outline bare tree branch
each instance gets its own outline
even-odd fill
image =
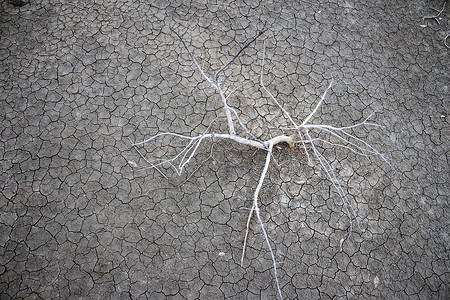
[[[354,134],[353,130],[360,127],[383,127],[368,120],[375,114],[376,110],[361,122],[356,124],[338,127],[327,124],[315,124],[311,122],[314,116],[319,115],[319,109],[325,102],[326,97],[333,86],[333,81],[330,82],[312,111],[302,122],[297,121],[273,95],[264,83],[265,43],[262,52],[261,71],[259,77],[259,83],[262,89],[281,112],[283,117],[287,119],[291,127],[281,128],[288,133],[267,139],[255,136],[241,118],[237,109],[228,106],[227,101],[238,88],[255,80],[249,80],[236,86],[226,96],[222,89],[219,77],[241,54],[248,47],[258,39],[266,30],[264,25],[263,29],[250,41],[246,44],[224,65],[215,73],[213,81],[197,62],[193,54],[179,33],[172,28],[171,29],[180,40],[187,51],[195,67],[209,84],[219,95],[227,119],[228,133],[217,132],[211,132],[211,126],[218,118],[214,119],[203,133],[191,136],[172,132],[161,132],[141,141],[131,144],[145,161],[150,169],[154,169],[167,179],[160,168],[164,165],[170,166],[179,176],[197,154],[203,142],[214,140],[231,140],[239,144],[259,150],[266,151],[265,163],[254,192],[252,206],[247,219],[241,259],[241,265],[243,265],[252,215],[255,215],[270,253],[273,264],[274,277],[279,297],[283,298],[277,271],[277,260],[261,217],[258,200],[261,189],[268,172],[270,162],[273,161],[278,165],[272,151],[273,147],[281,143],[288,143],[291,147],[301,145],[308,157],[308,161],[315,160],[323,171],[340,198],[345,212],[349,220],[349,227],[347,236],[339,241],[341,247],[344,240],[350,237],[353,230],[353,220],[357,220],[357,214],[350,200],[344,190],[331,164],[315,144],[320,143],[347,150],[356,154],[367,157],[372,156],[378,156],[390,165],[386,158],[378,151],[368,143]],[[137,147],[150,143],[156,144],[163,139],[178,140],[182,143],[178,152],[167,157],[157,157],[153,159],[147,159]],[[245,134],[241,136],[236,133],[234,125],[235,121]],[[213,149],[211,145],[209,157],[200,164],[201,165],[211,157]],[[306,145],[310,145],[312,154],[310,155]],[[269,123],[266,128],[273,128]]]

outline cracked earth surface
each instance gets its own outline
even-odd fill
[[[394,170],[377,158],[365,159],[345,150],[321,149],[335,168],[357,212],[359,225],[340,248],[340,241],[347,233],[349,222],[338,197],[318,167],[308,166],[305,156],[282,146],[273,154],[289,164],[271,166],[261,193],[261,212],[278,261],[279,280],[286,299],[450,299],[449,226],[449,51],[441,41],[450,30],[447,7],[440,23],[421,17],[430,13],[429,7],[441,8],[442,1],[405,1],[404,5],[388,1],[325,1],[321,3],[274,1],[227,1],[221,4],[203,1],[27,1],[0,2],[1,15],[0,54],[0,299],[273,299],[277,297],[271,260],[260,229],[253,219],[244,266],[239,266],[248,209],[266,154],[222,140],[206,143],[181,178],[167,172],[168,180],[152,170],[139,169],[146,164],[130,144],[160,132],[171,131],[186,134],[201,134],[220,110],[219,100],[201,80],[169,26],[176,27],[208,72],[216,70],[267,21],[268,30],[225,74],[230,87],[258,74],[263,40],[266,44],[266,85],[299,121],[307,116],[332,78],[340,84],[335,85],[315,121],[335,125],[357,123],[381,106],[374,119],[385,127],[356,132],[388,157]],[[257,137],[268,137],[267,124],[282,125],[279,114],[259,87],[250,85],[229,100]],[[176,150],[177,144],[167,141],[141,148],[148,155],[158,156]],[[213,130],[227,130],[224,123]]]

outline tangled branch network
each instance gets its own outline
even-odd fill
[[[253,197],[252,207],[249,213],[247,221],[241,260],[241,266],[244,259],[250,222],[254,213],[265,240],[273,263],[274,277],[280,299],[283,299],[277,272],[277,261],[262,219],[259,207],[259,194],[267,174],[268,169],[271,162],[278,164],[273,155],[272,151],[275,145],[286,142],[292,148],[300,148],[305,152],[310,162],[314,161],[319,164],[339,196],[350,222],[347,238],[351,235],[353,228],[353,220],[356,220],[356,213],[337,177],[332,165],[320,151],[317,145],[325,143],[334,147],[340,147],[363,156],[379,156],[389,164],[383,155],[366,142],[351,133],[354,128],[365,126],[382,126],[369,121],[376,111],[371,114],[361,122],[357,124],[343,127],[337,127],[325,124],[314,124],[312,121],[334,84],[332,80],[325,90],[312,111],[302,122],[297,121],[284,107],[282,103],[271,93],[264,83],[265,43],[262,52],[261,69],[258,79],[261,88],[280,111],[290,126],[283,129],[286,134],[279,135],[267,140],[258,139],[241,119],[237,110],[228,105],[228,100],[242,85],[226,93],[222,87],[223,82],[221,76],[250,45],[254,43],[265,32],[265,26],[255,37],[246,44],[225,64],[212,76],[207,75],[180,34],[174,28],[170,29],[180,41],[192,60],[194,67],[208,84],[219,95],[227,122],[228,132],[218,133],[211,132],[211,124],[205,132],[194,136],[189,136],[172,132],[159,133],[147,139],[133,144],[137,151],[148,164],[148,167],[156,170],[166,177],[162,171],[163,166],[172,168],[180,176],[186,166],[196,155],[201,144],[212,139],[221,140],[231,140],[242,145],[259,149],[266,152],[266,157]],[[138,150],[137,146],[149,143],[157,143],[165,138],[180,139],[185,142],[184,148],[171,157],[160,157],[153,159],[148,159]],[[236,133],[235,126],[239,127],[244,134],[240,135]],[[328,140],[323,138],[324,134],[330,138]]]

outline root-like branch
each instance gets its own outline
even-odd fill
[[[179,176],[196,155],[202,143],[211,139],[219,140],[224,139],[233,141],[242,145],[260,150],[266,151],[266,160],[253,196],[252,207],[248,215],[240,265],[243,265],[248,238],[251,219],[255,215],[264,237],[272,259],[275,280],[279,296],[282,300],[282,294],[278,277],[276,258],[263,222],[260,213],[258,198],[271,161],[276,161],[272,152],[273,147],[281,143],[287,143],[292,147],[301,145],[308,157],[308,161],[315,160],[324,172],[342,201],[343,208],[349,219],[349,229],[347,238],[351,235],[353,228],[353,220],[357,220],[355,209],[346,194],[331,164],[319,150],[315,143],[320,143],[338,147],[365,156],[379,156],[389,164],[386,158],[367,142],[359,138],[353,133],[354,129],[361,127],[379,127],[382,126],[368,121],[376,111],[371,114],[361,122],[353,125],[337,127],[326,124],[312,124],[313,117],[319,114],[319,109],[325,102],[326,96],[333,86],[333,81],[330,82],[312,111],[302,122],[296,120],[266,87],[263,79],[265,55],[265,44],[262,53],[261,72],[259,76],[259,83],[263,90],[281,112],[292,127],[282,129],[288,133],[265,139],[256,137],[242,120],[237,109],[228,106],[227,101],[237,89],[253,81],[251,80],[238,85],[226,95],[222,90],[220,76],[239,56],[244,50],[257,40],[265,30],[265,26],[250,42],[245,45],[224,65],[216,72],[213,78],[209,77],[198,63],[192,52],[179,33],[172,28],[171,29],[180,40],[187,51],[195,67],[209,84],[219,95],[227,119],[228,133],[216,133],[211,131],[211,126],[218,118],[214,119],[203,133],[191,136],[170,132],[159,133],[132,145],[148,165],[149,169],[154,169],[166,178],[161,168],[164,164],[174,169]],[[171,139],[181,141],[185,147],[180,146],[181,150],[169,157],[159,157],[152,159],[147,159],[143,153],[137,148],[149,143],[157,143],[162,139]],[[234,126],[235,121],[244,132],[243,136],[236,134]],[[307,149],[306,144],[310,144],[312,155]],[[338,142],[328,140],[327,137],[337,139]],[[210,155],[202,164],[212,157],[212,146]],[[445,4],[442,9],[436,17],[443,11]],[[343,238],[340,243],[342,247]]]
[[[273,148],[273,144],[271,142],[267,151],[265,164],[262,172],[257,186],[254,193],[252,210],[250,211],[248,220],[250,220],[253,211],[254,211],[263,234],[268,248],[272,259],[273,265],[274,275],[276,283],[278,293],[281,299],[283,299],[282,293],[281,291],[277,273],[277,264],[274,252],[271,245],[261,217],[259,207],[258,200],[260,191],[267,173],[268,168],[270,164],[271,158],[271,152]],[[248,231],[245,235],[247,236]]]

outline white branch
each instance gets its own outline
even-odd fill
[[[273,143],[269,143],[269,148],[267,152],[265,164],[262,172],[257,186],[254,193],[253,204],[252,209],[249,215],[249,220],[254,209],[259,224],[263,234],[271,256],[273,264],[274,275],[277,287],[278,293],[281,299],[283,299],[282,293],[280,287],[277,271],[277,264],[274,253],[272,248],[266,231],[261,217],[259,208],[258,201],[259,194],[267,172],[271,159],[271,152],[273,148]]]
[[[339,195],[344,205],[347,215],[349,218],[350,225],[348,237],[351,235],[353,226],[353,216],[356,220],[356,213],[342,188],[339,181],[336,176],[333,169],[329,163],[323,155],[319,152],[315,146],[307,130],[306,134],[310,141],[313,149],[313,152],[326,174],[329,179],[332,183]],[[351,214],[348,207],[351,209],[353,214]]]
[[[306,124],[310,119],[317,111],[321,105],[324,100],[327,93],[332,86],[333,85],[333,81],[331,81],[329,85],[323,94],[320,100],[313,111],[308,116],[303,122],[301,125],[303,126],[307,125]]]
[[[237,86],[226,95],[222,89],[220,75],[238,58],[240,54],[264,32],[264,28],[234,56],[216,72],[213,79],[207,76],[203,69],[197,62],[193,54],[183,39],[175,30],[171,28],[180,40],[191,58],[193,63],[202,76],[218,94],[222,103],[228,126],[228,133],[217,133],[211,132],[211,125],[217,118],[213,120],[206,130],[201,134],[191,136],[170,132],[159,133],[132,145],[149,166],[148,168],[154,169],[166,178],[160,168],[163,165],[169,165],[179,176],[196,155],[203,142],[209,139],[217,139],[230,140],[245,146],[266,151],[265,163],[254,192],[252,206],[247,221],[241,260],[241,266],[243,263],[251,219],[254,212],[263,234],[272,259],[275,280],[279,297],[283,298],[278,278],[276,258],[263,222],[260,213],[258,198],[272,159],[276,162],[272,152],[274,146],[281,143],[287,143],[290,147],[297,146],[301,143],[310,161],[310,157],[306,145],[310,145],[312,149],[312,158],[316,160],[341,199],[350,224],[347,238],[351,235],[353,228],[353,221],[356,217],[356,213],[341,184],[331,164],[316,146],[316,142],[342,148],[363,156],[375,155],[380,157],[390,165],[384,156],[368,143],[351,133],[355,128],[367,126],[384,127],[367,121],[377,112],[372,112],[367,118],[357,124],[340,127],[333,126],[326,124],[313,124],[309,123],[318,112],[327,94],[333,85],[333,81],[331,81],[312,111],[300,125],[267,88],[263,80],[265,57],[265,43],[263,49],[261,67],[259,78],[260,85],[292,127],[284,128],[289,133],[279,135],[266,140],[255,136],[239,116],[239,111],[227,105],[227,100],[240,88],[251,81],[247,81]],[[147,159],[137,147],[149,143],[156,143],[159,139],[177,140],[182,143],[176,153],[157,158],[153,160]],[[234,121],[236,121],[245,133],[241,136],[235,133]],[[329,138],[337,138],[338,142],[326,140]],[[313,139],[311,132],[317,135]],[[208,159],[212,156],[212,146],[210,155]]]
[[[263,74],[265,58],[265,43],[264,41],[263,49],[261,66],[260,83],[265,92],[267,93],[272,100],[279,108],[294,127],[299,137],[299,140],[303,141],[303,136],[297,124],[292,118],[290,114],[287,111],[278,101],[273,95],[266,87],[264,84],[263,78]],[[308,158],[308,160],[310,159],[308,150],[307,149],[304,143],[302,142],[303,147]]]

